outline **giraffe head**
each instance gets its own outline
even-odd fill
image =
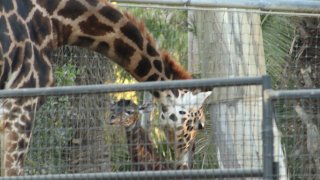
[[[161,111],[160,115],[161,121],[160,120],[161,125],[168,125],[171,127],[178,127],[183,126],[186,120],[192,119],[192,125],[195,130],[202,129],[205,124],[205,120],[203,106],[205,100],[211,95],[212,91],[203,92],[196,90],[193,91],[184,89],[178,89],[176,90],[168,90],[159,92],[159,98],[161,105]]]
[[[137,109],[137,105],[133,103],[133,102],[129,100],[128,100],[123,99],[111,104],[111,109],[110,124],[113,125],[122,125],[126,127],[129,127],[136,123],[136,122],[138,119],[138,114],[136,110]]]
[[[136,124],[139,120],[139,114],[144,113],[147,111],[151,111],[152,105],[150,104],[144,104],[140,106],[137,105],[133,102],[130,100],[122,99],[118,101],[113,103],[112,102],[111,109],[110,124],[113,125],[121,125],[125,127],[131,127]]]

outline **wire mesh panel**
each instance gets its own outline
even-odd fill
[[[103,91],[103,88],[91,86],[85,90],[78,88],[61,88],[50,93],[39,90],[24,91],[24,93],[46,94],[50,96],[41,96],[43,102],[31,115],[35,118],[32,130],[32,138],[23,167],[25,175],[38,175],[59,174],[67,179],[74,176],[63,176],[75,173],[82,174],[81,178],[87,178],[83,173],[92,173],[105,172],[104,177],[112,177],[116,173],[120,173],[142,171],[155,172],[161,170],[163,178],[190,178],[235,177],[239,176],[248,177],[262,176],[262,148],[261,129],[261,109],[262,105],[261,94],[256,96],[242,96],[229,101],[220,97],[216,102],[206,98],[193,100],[188,98],[181,104],[176,104],[175,109],[178,114],[170,114],[170,122],[164,122],[165,112],[170,112],[172,107],[152,101],[146,104],[140,98],[143,91],[131,92],[126,91],[132,86],[111,86],[105,86],[111,93],[93,93]],[[237,84],[240,80],[218,80],[196,81],[188,83],[200,90],[205,84],[207,92],[215,84],[219,86],[224,83]],[[250,120],[251,128],[258,132],[256,137],[246,134],[247,129],[240,131],[238,127],[243,125]],[[99,107],[90,108],[82,106],[82,102],[89,99],[99,102]],[[148,87],[149,92],[155,92],[157,87],[162,88],[167,87],[160,84],[156,87],[154,83],[149,85],[140,85],[140,89]],[[240,101],[240,107],[228,109],[221,102],[231,103],[231,101]],[[142,126],[141,119],[147,112],[152,113],[148,118],[148,127]],[[257,151],[246,154],[243,150],[240,154],[233,146],[242,149],[251,149],[253,145]],[[230,124],[230,128],[218,130],[215,123]],[[243,84],[257,84],[261,83],[261,78],[256,78]],[[21,95],[16,100],[29,100],[34,98]],[[241,111],[243,106],[250,106],[252,111]],[[78,127],[75,125],[79,120],[86,125]],[[259,85],[245,86],[249,91]],[[43,178],[47,176],[29,176],[29,178]],[[165,173],[173,170],[177,170],[175,174]],[[134,97],[128,98],[129,93],[134,93]],[[79,136],[79,132],[88,136]],[[195,110],[186,107],[194,106]],[[15,91],[8,91],[9,95]],[[116,94],[111,92],[122,91]],[[69,91],[66,96],[64,91]],[[98,120],[92,120],[95,116]],[[181,91],[186,93],[187,89]],[[167,92],[162,90],[156,92]],[[5,153],[2,148],[1,153]]]
[[[229,90],[233,89],[234,91],[239,88],[226,88],[222,91],[217,90],[220,94],[212,101],[211,110],[211,118],[213,123],[211,127],[214,133],[214,140],[218,147],[217,147],[219,155],[219,167],[230,168],[261,168],[262,164],[262,138],[261,134],[262,112],[262,98],[261,94],[251,94],[252,92],[256,92],[256,87],[244,87],[244,88],[248,94],[241,94],[235,95],[234,92]],[[232,98],[224,98],[227,96],[232,96]],[[229,95],[230,91],[233,95]]]
[[[289,98],[274,99],[273,106],[276,122],[281,131],[281,140],[286,150],[286,157],[288,173],[291,179],[318,179],[320,176],[319,166],[320,150],[320,138],[319,129],[320,127],[318,113],[319,115],[319,98]]]
[[[68,96],[52,97],[47,97],[45,102],[34,115],[35,116],[33,136],[32,141],[26,162],[26,174],[47,174],[68,173],[91,172],[102,172],[109,171],[111,168],[109,164],[110,158],[108,147],[105,143],[104,115],[110,98],[107,95],[101,94],[95,95]],[[91,108],[87,106],[89,102],[95,102]],[[97,102],[100,106],[95,106]]]

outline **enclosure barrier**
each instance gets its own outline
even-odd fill
[[[273,151],[273,140],[271,115],[266,113],[271,113],[270,103],[267,101],[263,105],[263,118],[262,136],[263,146],[263,169],[257,169],[253,168],[247,169],[209,169],[189,170],[175,171],[177,170],[161,171],[129,172],[84,173],[82,174],[68,174],[25,176],[21,177],[2,177],[0,180],[11,179],[146,179],[153,178],[151,179],[172,178],[176,179],[193,178],[209,179],[216,178],[239,177],[263,177],[270,180],[275,178],[274,172]],[[209,89],[220,87],[234,86],[257,85],[262,86],[262,91],[269,89],[271,87],[270,76],[263,76],[261,77],[226,78],[203,79],[195,80],[182,80],[163,82],[147,82],[128,85],[96,85],[60,87],[41,88],[31,89],[26,89],[4,90],[0,91],[0,98],[35,96],[51,96],[68,95],[83,94],[106,93],[130,91],[153,90],[157,89],[158,90],[180,88],[204,88]],[[265,96],[266,101],[270,98],[266,97]]]
[[[319,98],[320,96],[320,89],[301,89],[299,90],[267,90],[266,92],[268,95],[268,99],[271,100],[282,99],[287,98],[293,99],[310,98]]]
[[[150,0],[114,0],[114,2],[123,3],[151,4],[162,5],[175,6],[188,7],[222,8],[230,8],[249,9],[253,9],[265,11],[285,11],[311,13],[320,12],[320,2],[316,1],[304,0],[305,1],[297,0],[280,0],[282,1],[276,0],[231,0],[227,1],[221,0],[213,0],[215,1],[209,0],[156,0],[158,1]]]
[[[264,77],[248,77],[246,78],[218,78],[204,79],[184,80],[180,80],[161,82],[145,82],[133,84],[119,85],[96,85],[74,86],[52,87],[43,88],[21,89],[6,89],[0,91],[0,98],[20,97],[33,96],[45,96],[70,95],[85,94],[108,93],[120,92],[133,91],[139,91],[143,90],[147,91],[152,90],[159,90],[185,88],[185,89],[200,88],[198,87],[204,88],[221,87],[232,86],[257,85],[261,85],[263,81]]]
[[[10,177],[6,177],[0,178],[2,180],[45,180],[49,179],[54,180],[62,180],[60,179],[69,180],[75,180],[94,179],[94,180],[98,179],[123,180],[127,179],[134,180],[147,179],[145,180],[152,179],[178,179],[195,178],[195,179],[199,178],[203,179],[222,178],[247,177],[262,177],[262,170],[258,169],[252,169],[248,170],[242,169],[233,169],[217,170],[211,169],[209,170],[181,170],[177,171],[173,170],[167,171],[155,171],[133,172],[121,172],[99,173],[68,174],[54,175],[36,175],[32,176]]]
[[[319,115],[318,117],[319,107],[320,89],[299,89],[297,90],[267,90],[264,92],[265,96],[265,103],[267,107],[273,107],[273,110],[267,113],[273,117],[268,117],[276,120],[279,126],[284,126],[290,130],[290,125],[295,124],[292,131],[286,129],[282,132],[281,137],[283,143],[290,143],[290,149],[287,149],[287,160],[290,179],[319,179],[319,161],[320,146],[319,135]],[[275,166],[274,168],[279,168]]]

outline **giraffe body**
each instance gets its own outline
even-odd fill
[[[68,45],[83,47],[101,53],[125,69],[138,81],[161,81],[179,79],[190,79],[191,75],[174,62],[168,53],[159,51],[152,37],[143,24],[126,13],[122,13],[105,0],[0,0],[0,65],[1,69],[0,82],[0,89],[32,88],[37,87],[49,87],[54,85],[52,62],[50,58],[51,52],[61,46]],[[1,164],[3,175],[23,175],[23,162],[30,143],[33,120],[33,115],[41,105],[43,99],[39,97],[25,97],[23,98],[10,98],[2,100],[0,115],[4,138],[4,157]],[[170,111],[162,112],[166,122],[171,122],[175,112],[173,102],[182,102],[181,91],[169,90],[167,91],[154,91],[153,95],[165,106],[169,107]],[[191,93],[185,93],[186,99],[200,99],[199,104],[204,102],[203,92],[188,91]],[[197,102],[190,102],[192,108],[198,107]],[[179,126],[176,116],[175,123],[169,123]],[[166,99],[170,95],[173,101]]]

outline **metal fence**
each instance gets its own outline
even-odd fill
[[[277,125],[281,132],[281,134],[276,134],[275,136],[281,136],[281,142],[286,149],[286,159],[288,175],[291,179],[318,179],[320,176],[319,162],[320,154],[320,137],[319,130],[320,126],[319,115],[319,103],[320,91],[317,89],[312,89],[308,90],[287,90],[271,91],[267,92],[269,101],[272,105],[273,116]]]
[[[243,106],[247,103],[258,100],[257,106],[262,107],[262,89],[270,87],[270,79],[267,77],[249,77],[247,78],[232,78],[208,79],[167,82],[157,82],[143,83],[128,85],[96,85],[46,88],[36,89],[4,90],[0,92],[0,98],[46,96],[47,101],[36,115],[36,120],[33,132],[33,138],[26,162],[25,173],[30,176],[12,177],[16,179],[136,179],[184,179],[188,178],[205,179],[218,178],[251,177],[261,177],[265,176],[268,179],[273,177],[272,132],[270,129],[271,121],[265,122],[263,127],[260,123],[263,117],[243,116],[246,112],[241,112],[242,119],[225,119],[224,123],[236,124],[240,122],[247,121],[256,122],[256,126],[263,129],[257,133],[264,134],[259,141],[263,142],[263,148],[261,143],[256,148],[269,153],[261,154],[261,160],[253,156],[238,156],[238,162],[250,165],[245,167],[238,166],[221,168],[216,165],[221,161],[216,159],[217,153],[215,149],[218,144],[212,140],[224,135],[211,129],[215,125],[211,121],[215,120],[215,117],[224,116],[226,112],[217,109],[216,104],[208,105],[206,128],[198,135],[198,139],[205,141],[205,144],[197,143],[196,145],[204,149],[197,151],[194,160],[194,169],[190,170],[176,170],[131,172],[129,167],[132,163],[129,157],[124,157],[127,153],[126,142],[121,134],[121,127],[109,127],[105,122],[105,127],[100,127],[90,124],[90,120],[83,119],[83,121],[89,121],[87,127],[81,131],[93,132],[106,127],[106,146],[97,143],[95,149],[92,149],[90,154],[84,154],[89,157],[88,161],[81,163],[82,169],[74,174],[70,174],[73,170],[75,164],[70,162],[68,152],[75,144],[70,143],[70,141],[78,141],[71,136],[74,129],[69,128],[73,118],[80,118],[76,115],[81,111],[85,111],[92,114],[96,111],[100,111],[108,114],[110,106],[108,101],[98,109],[82,109],[71,102],[78,102],[73,99],[81,99],[85,96],[97,97],[103,99],[108,95],[115,93],[119,93],[123,96],[129,91],[148,91],[177,88],[212,88],[216,89],[230,87],[238,88],[243,87],[249,88],[256,87],[262,88],[258,97],[251,96],[243,97]],[[230,144],[234,143],[244,149],[250,149],[248,142],[257,140],[246,136],[245,132],[238,132],[237,136],[244,136],[246,143],[238,142],[230,137],[229,142],[224,142]],[[105,151],[108,157],[97,157],[103,158],[105,162],[94,162],[89,159],[94,157],[96,150]],[[89,173],[83,173],[87,170],[102,166],[106,167],[102,173],[91,171]],[[87,148],[84,144],[79,144],[79,154]],[[223,154],[226,152],[220,152],[221,156],[233,156],[236,154]],[[234,163],[234,159],[230,158],[223,163]],[[158,127],[154,121],[150,127],[150,129]],[[103,116],[101,120],[106,122],[107,116]],[[233,132],[228,132],[227,136],[231,136]],[[94,137],[86,141],[95,141]],[[11,179],[8,176],[1,179]],[[42,108],[45,112],[40,112]],[[169,162],[176,161],[174,159]]]
[[[0,178],[4,179],[126,179],[178,179],[193,178],[204,179],[209,178],[263,177],[267,179],[273,179],[279,171],[278,162],[273,160],[273,150],[272,119],[274,119],[281,132],[281,140],[286,150],[287,179],[316,179],[319,175],[319,125],[318,118],[320,90],[286,90],[278,91],[270,89],[270,79],[266,77],[253,77],[251,78],[228,78],[195,80],[187,81],[144,83],[129,85],[94,85],[73,87],[59,87],[38,89],[4,90],[0,92],[0,98],[39,96],[47,96],[51,105],[56,100],[60,107],[66,102],[60,100],[68,97],[73,98],[85,96],[97,96],[102,97],[108,94],[132,91],[146,91],[171,88],[211,88],[216,89],[228,87],[251,87],[262,86],[260,97],[265,97],[263,102],[261,98],[256,106],[263,106],[263,114],[262,135],[263,148],[261,146],[263,160],[261,165],[254,164],[256,160],[253,155],[249,157],[242,157],[241,162],[251,164],[251,168],[227,168],[221,169],[214,165],[223,160],[212,159],[208,160],[195,158],[194,164],[205,162],[213,167],[211,168],[187,170],[176,170],[133,172],[116,167],[129,165],[128,160],[120,159],[113,160],[107,159],[103,163],[110,167],[108,172],[98,173],[80,173],[70,174],[67,169],[72,167],[64,154],[70,147],[64,142],[68,140],[67,130],[71,131],[66,124],[59,126],[59,118],[63,117],[65,122],[73,116],[64,116],[63,113],[73,114],[76,109],[70,109],[71,105],[65,105],[63,110],[53,106],[44,116],[38,115],[34,131],[34,141],[39,143],[31,144],[26,171],[31,176]],[[111,154],[127,145],[119,140],[120,126],[115,133],[113,144],[109,144],[105,147],[96,147],[100,150]],[[214,103],[208,105],[208,114],[207,121],[211,119],[212,123],[206,122],[214,127],[218,116],[226,116],[227,112],[222,111],[221,107],[217,110]],[[213,128],[204,130],[209,138],[207,143],[218,149],[219,142],[218,137],[232,134],[221,134]],[[243,121],[259,121],[262,117],[255,119],[244,114],[248,112],[237,112],[243,119],[226,119],[225,123],[236,124]],[[99,111],[108,112],[109,101],[100,109],[78,109],[78,111]],[[43,122],[40,117],[55,120],[37,128],[38,121]],[[245,149],[246,145],[234,140],[224,144],[235,143]],[[99,127],[88,127],[82,131],[96,131]],[[87,164],[84,169],[93,168],[101,164]],[[229,152],[220,152],[220,157],[224,153],[231,157],[235,155]],[[246,137],[246,142],[255,141],[250,137]],[[200,156],[209,152],[198,152]],[[245,136],[245,134],[236,133],[237,136]],[[216,149],[212,155],[218,156]],[[229,158],[230,163],[234,163],[234,159]],[[35,139],[41,137],[43,141]],[[87,147],[81,147],[79,151],[84,149]],[[85,154],[92,157],[94,154]],[[278,173],[278,178],[283,178]],[[43,175],[31,175],[33,174],[45,174]],[[253,96],[247,98],[252,100]]]
[[[279,11],[284,12],[282,11],[297,12],[319,12],[318,5],[319,7],[319,3],[315,1],[300,1],[280,0],[282,1],[272,0],[267,1],[265,0],[259,0],[255,1],[249,0],[231,0],[227,2],[222,0],[211,1],[209,0],[159,0],[155,1],[149,0],[116,0],[113,2],[126,3],[130,4],[134,3],[135,5],[139,4],[158,5],[165,5],[189,8],[191,9],[195,7],[198,7],[203,10],[203,8],[227,8],[248,9],[252,9],[256,10],[258,9],[268,11]]]

